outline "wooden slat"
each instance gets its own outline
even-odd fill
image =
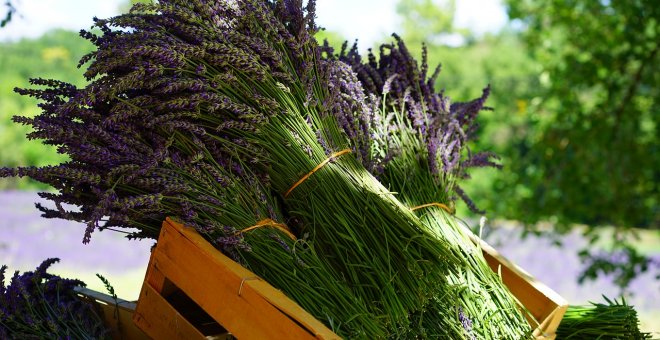
[[[136,307],[134,302],[126,301],[119,298],[116,302],[111,296],[82,287],[76,287],[76,291],[81,297],[94,304],[101,310],[105,324],[110,330],[112,339],[117,340],[122,339],[141,340],[150,338],[134,324],[132,318]]]
[[[534,331],[534,335],[539,339],[546,339],[551,340],[555,339],[556,335],[556,331],[569,305],[563,305],[555,308],[543,321],[541,325]]]
[[[192,229],[167,219],[163,225],[163,230],[154,254],[154,266],[232,334],[238,338],[251,339],[271,339],[275,338],[298,339],[336,339],[340,338],[279,291],[260,279],[254,274],[220,253]]]
[[[338,336],[296,303],[290,299],[279,290],[273,287],[265,281],[260,280],[247,280],[243,282],[244,288],[248,286],[254,289],[260,296],[297,323],[301,325],[309,332],[318,338],[327,339],[341,339]],[[165,222],[174,228],[184,237],[209,256],[215,257],[234,272],[241,277],[245,277],[254,278],[256,275],[221,253],[210,244],[192,228],[186,227],[179,223],[173,221],[168,218]]]
[[[136,311],[135,311],[133,320],[137,326],[153,339],[178,339],[185,340],[206,339],[206,337],[184,318],[153,288],[148,283],[144,283],[142,289]]]
[[[165,283],[165,277],[160,273],[154,273],[154,269],[153,265],[155,252],[154,254],[153,249],[150,256],[149,263],[145,277],[144,282],[150,284],[156,291],[161,292]]]

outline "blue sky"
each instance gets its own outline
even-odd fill
[[[0,31],[0,41],[15,40],[25,37],[36,37],[53,28],[64,28],[76,31],[91,26],[93,16],[104,18],[118,14],[118,8],[125,0],[14,0],[19,13],[11,23]],[[395,11],[396,0],[317,0],[318,23],[329,30],[337,31],[350,40],[359,39],[361,46],[370,46],[397,31],[399,23]],[[469,28],[478,33],[497,30],[506,23],[507,17],[500,0],[457,0],[456,26]],[[4,14],[4,8],[0,7],[0,13]]]

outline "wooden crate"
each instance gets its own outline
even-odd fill
[[[224,338],[229,334],[240,339],[340,339],[337,335],[279,291],[218,251],[191,228],[167,219],[163,224],[157,245],[153,251],[133,321],[147,334],[155,339],[204,339],[209,336]]]
[[[175,222],[168,218],[164,223],[157,245],[152,253],[144,283],[133,319],[137,326],[154,339],[203,339],[210,336],[222,339],[234,336],[240,339],[338,339],[339,337],[282,293],[214,248],[193,229]],[[536,339],[554,339],[556,329],[568,305],[566,300],[503,257],[493,248],[470,232],[473,241],[480,245],[486,260],[493,270],[498,273],[521,305],[529,312],[528,320],[532,326]]]
[[[529,314],[526,314],[527,319],[532,327],[534,337],[539,340],[551,340],[556,338],[556,331],[568,307],[568,302],[562,297],[550,288],[534,278],[534,277],[519,267],[502,256],[498,251],[466,229],[470,236],[473,242],[479,245],[482,250],[484,257],[492,270],[500,275],[504,283],[516,298],[519,304],[525,308]]]
[[[146,340],[150,338],[136,326],[132,320],[136,306],[135,302],[132,302],[120,299],[116,301],[110,296],[99,292],[82,287],[75,288],[77,294],[80,298],[93,304],[101,314],[107,328],[109,328],[111,337],[114,340],[126,339],[135,340]]]

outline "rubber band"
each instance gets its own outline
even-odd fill
[[[349,149],[346,149],[339,151],[332,154],[313,169],[294,184],[284,195],[285,198],[298,186],[304,182],[306,180],[313,174],[335,158],[347,153],[349,153],[352,151]]]
[[[234,235],[236,236],[249,231],[260,228],[265,227],[270,227],[275,228],[285,233],[290,238],[294,241],[298,240],[296,237],[285,224],[278,223],[273,220],[269,218],[258,221],[256,225],[237,231]]]
[[[430,203],[421,205],[411,208],[412,211],[428,207],[432,207],[433,206],[441,208],[450,214],[454,214],[455,210],[448,207],[448,206],[442,203],[432,202],[434,203]]]

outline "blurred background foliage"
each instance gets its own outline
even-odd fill
[[[11,20],[16,10],[12,2],[8,0],[4,3],[5,11],[4,15],[0,21],[0,28],[5,27]]]
[[[658,188],[660,181],[660,155],[658,151],[658,126],[660,115],[657,99],[659,94],[658,54],[660,7],[656,1],[634,0],[567,1],[507,0],[510,18],[520,21],[525,29],[520,34],[531,56],[542,66],[541,83],[535,94],[538,103],[528,106],[529,119],[525,122],[526,138],[516,142],[517,152],[510,155],[517,161],[511,171],[522,175],[516,181],[502,181],[502,188],[516,183],[531,190],[528,196],[516,195],[516,206],[526,206],[533,214],[516,214],[512,211],[506,214],[527,222],[555,217],[561,222],[577,222],[589,225],[611,225],[649,228],[660,224],[658,205]]]
[[[493,87],[488,105],[495,110],[482,112],[480,138],[471,146],[475,150],[491,150],[500,155],[504,170],[476,169],[464,187],[489,217],[525,222],[527,232],[538,232],[544,225],[558,233],[570,232],[577,224],[594,241],[606,245],[610,253],[594,254],[587,248],[580,254],[589,266],[581,277],[588,279],[603,273],[615,273],[622,288],[639,272],[646,271],[653,263],[633,246],[640,228],[656,234],[660,223],[659,201],[660,157],[658,150],[658,52],[660,8],[654,0],[505,0],[510,23],[496,33],[479,34],[454,25],[455,1],[399,0],[396,8],[401,21],[399,35],[403,37],[412,53],[420,56],[422,43],[429,48],[429,65],[443,65],[437,85],[455,102],[477,98],[488,83]],[[66,159],[52,148],[24,138],[27,129],[10,122],[11,115],[33,115],[38,112],[36,102],[13,93],[13,88],[27,86],[29,77],[53,78],[83,85],[82,71],[76,68],[78,59],[92,47],[74,32],[53,31],[38,39],[0,44],[0,151],[0,165],[5,166],[54,164]],[[26,180],[2,180],[0,188],[36,189],[42,186]],[[333,31],[321,31],[318,38],[338,48],[346,38]],[[459,216],[471,216],[466,207],[459,207]],[[625,257],[624,261],[609,261],[611,254]],[[609,239],[598,241],[605,227]],[[11,20],[11,2],[7,2],[7,17]],[[393,41],[384,36],[382,42]]]

